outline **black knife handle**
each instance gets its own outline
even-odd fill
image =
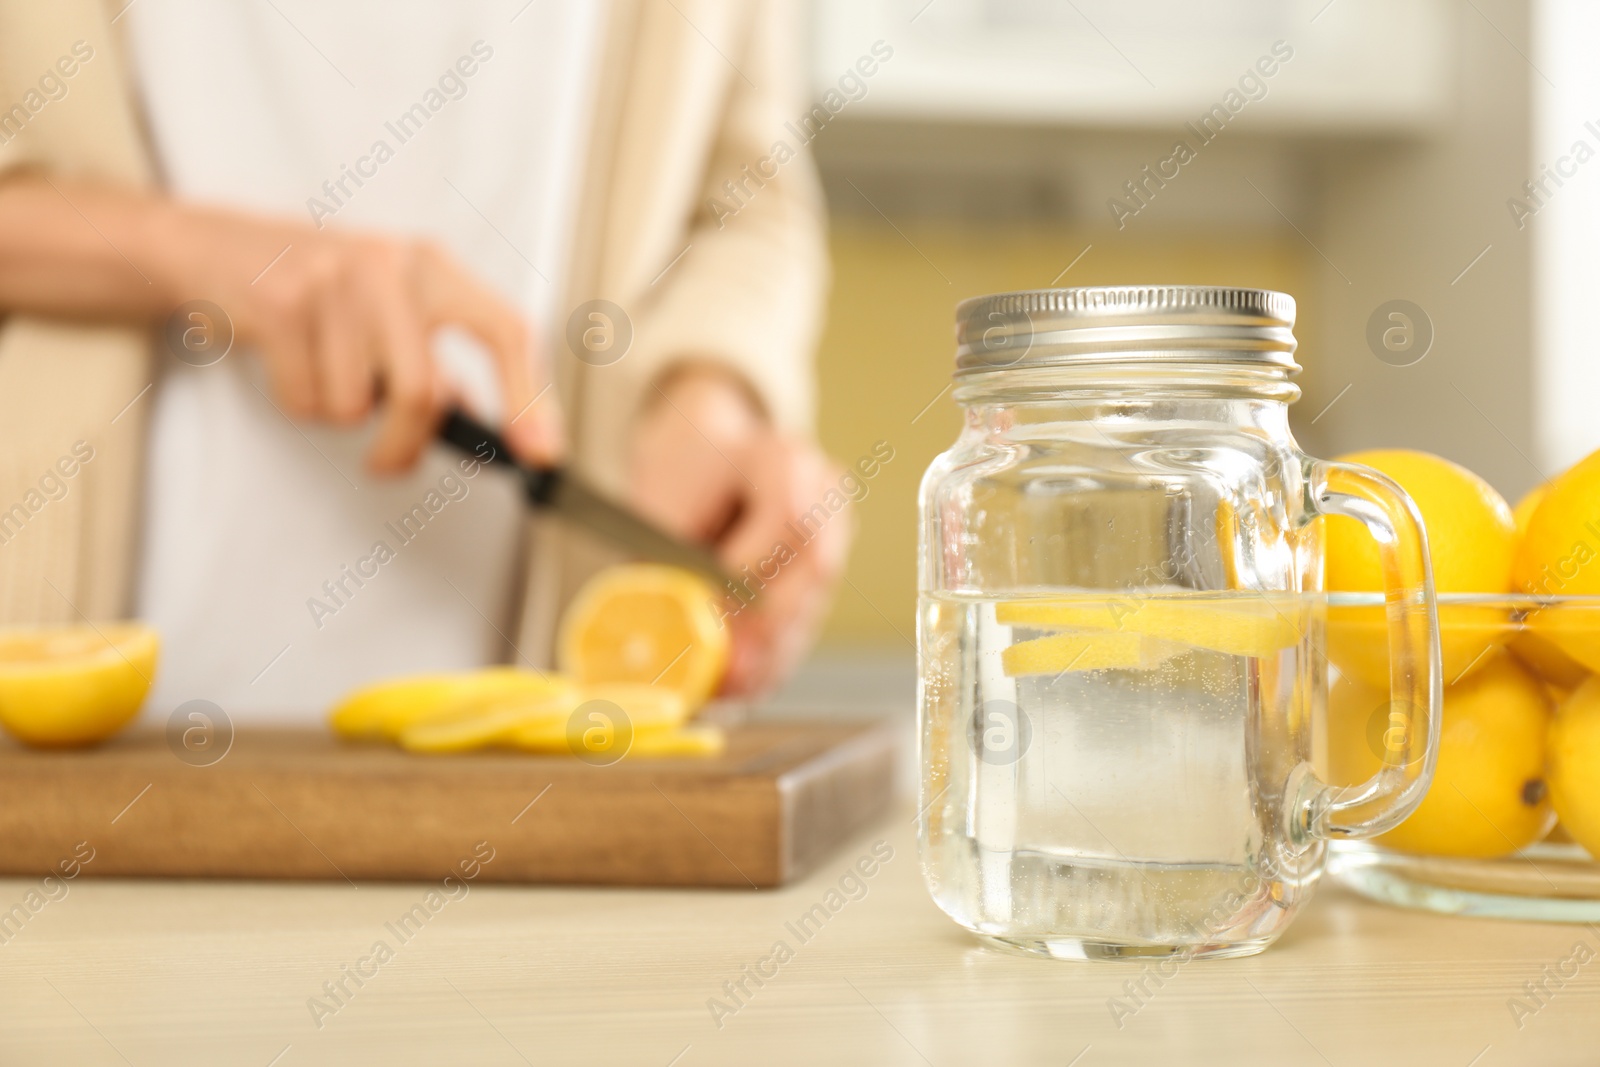
[[[536,507],[548,506],[559,486],[561,474],[560,469],[524,467],[518,463],[499,434],[459,409],[453,409],[443,419],[437,432],[437,438],[487,464],[500,464],[516,471],[524,477],[527,498]]]

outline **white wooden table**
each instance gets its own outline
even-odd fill
[[[909,807],[836,855],[807,880],[778,892],[605,890],[475,887],[427,912],[428,885],[220,883],[75,879],[0,943],[0,1064],[440,1064],[863,1065],[1243,1063],[1476,1065],[1600,1063],[1600,930],[1437,917],[1381,908],[1329,885],[1277,947],[1254,959],[1188,964],[1118,1026],[1109,1007],[1139,967],[1032,960],[983,949],[936,911],[920,884]],[[865,886],[803,942],[791,928],[879,840],[894,853]],[[1597,953],[1519,1028],[1507,1003],[1582,941]],[[735,1002],[722,986],[758,964],[771,976]],[[0,910],[22,901],[38,881],[0,880]],[[391,925],[421,902],[426,918],[401,929]],[[394,954],[382,963],[368,957],[381,939]],[[349,994],[328,998],[323,983],[341,980]],[[793,953],[780,964],[771,951],[780,939]],[[359,987],[342,968],[368,971]]]

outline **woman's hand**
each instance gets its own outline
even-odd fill
[[[275,400],[293,417],[350,425],[364,421],[381,399],[382,421],[367,460],[375,472],[409,469],[430,441],[447,397],[433,357],[431,338],[439,327],[456,324],[474,334],[493,356],[509,421],[504,433],[509,444],[526,461],[548,464],[557,461],[563,449],[559,406],[536,359],[529,329],[519,313],[434,243],[360,232],[326,230],[168,203],[170,244],[157,259],[175,294],[209,296],[231,316],[237,340],[257,347],[267,367]]]
[[[843,566],[852,533],[847,515],[832,516],[820,526],[802,520],[839,481],[840,472],[813,444],[782,436],[768,424],[744,384],[727,372],[699,367],[669,376],[634,427],[631,463],[631,502],[643,514],[680,537],[714,544],[725,567],[741,582],[730,594],[726,621],[733,627],[734,651],[724,692],[753,695],[769,690],[785,678],[811,645]]]
[[[503,430],[510,446],[526,461],[549,464],[563,452],[562,416],[521,314],[434,244],[416,239],[333,229],[196,206],[148,193],[26,173],[0,180],[0,311],[17,310],[95,319],[162,320],[185,302],[202,298],[220,305],[232,322],[236,341],[256,347],[268,369],[274,400],[291,416],[348,425],[365,419],[377,404],[384,415],[368,460],[374,471],[389,472],[410,467],[430,440],[446,397],[432,354],[432,334],[443,325],[458,325],[478,337],[494,358],[509,423]]]

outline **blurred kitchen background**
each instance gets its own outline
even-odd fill
[[[816,662],[784,699],[807,703],[816,671],[853,676],[860,699],[904,704],[913,672],[916,485],[925,465],[956,436],[960,419],[948,392],[955,301],[985,292],[1056,285],[1199,282],[1280,288],[1298,299],[1302,399],[1293,408],[1295,434],[1308,453],[1325,456],[1379,445],[1428,448],[1483,474],[1511,499],[1600,444],[1600,423],[1589,414],[1600,376],[1593,306],[1600,273],[1600,161],[1600,72],[1588,53],[1600,36],[1600,4],[1582,0],[816,0],[808,6],[813,88],[820,101],[878,40],[893,49],[812,141],[830,203],[835,278],[820,359],[822,441],[844,463],[888,440],[896,454],[854,509],[858,542]],[[1200,148],[1140,204],[1124,186],[1170,157],[1179,138]],[[1238,107],[1203,146],[1194,129],[1216,104]]]

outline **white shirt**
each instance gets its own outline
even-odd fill
[[[126,10],[131,51],[157,155],[170,189],[179,197],[281,216],[433,237],[526,314],[548,344],[564,326],[552,320],[588,122],[601,5],[544,0],[450,2],[141,0]],[[373,424],[355,431],[291,422],[274,406],[264,370],[253,353],[238,347],[214,366],[192,367],[162,353],[163,375],[154,393],[138,611],[164,635],[163,661],[146,714],[163,719],[190,698],[212,700],[232,717],[317,717],[348,688],[385,676],[477,666],[506,658],[518,574],[521,502],[509,480],[491,471],[464,478],[457,457],[436,447],[411,475],[395,481],[370,478],[361,464]],[[497,405],[486,357],[463,339],[443,336],[437,351],[448,373]]]

